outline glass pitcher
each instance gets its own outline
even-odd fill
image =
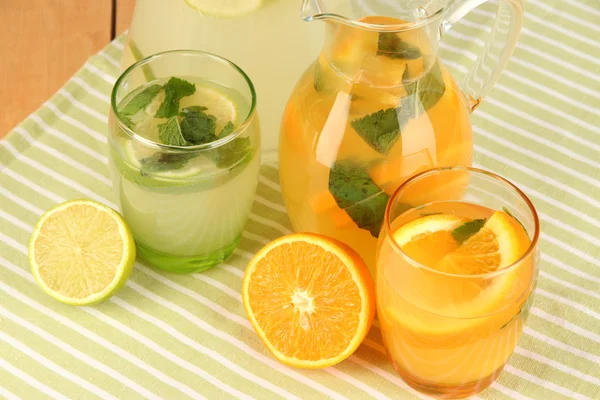
[[[497,80],[516,44],[522,24],[522,0],[498,0],[498,12],[486,46],[459,86],[438,57],[439,42],[456,21],[487,0],[303,0],[302,16],[305,21],[324,21],[326,26],[325,44],[319,56],[300,78],[286,106],[281,125],[279,159],[280,181],[289,216],[295,230],[319,233],[339,239],[357,250],[372,268],[375,263],[376,244],[389,196],[409,177],[426,169],[448,166],[470,166],[472,159],[472,134],[469,116]],[[422,191],[423,198],[415,199],[414,205],[444,197],[466,185],[458,177],[456,181],[438,182]]]
[[[190,49],[214,53],[230,60],[247,72],[256,87],[263,138],[261,145],[263,162],[275,162],[277,157],[279,126],[287,98],[293,88],[297,78],[319,53],[323,35],[323,29],[307,26],[300,17],[300,0],[245,0],[237,2],[225,2],[218,0],[137,0],[122,60],[122,70],[152,54],[169,50]],[[151,74],[145,80],[152,80]]]

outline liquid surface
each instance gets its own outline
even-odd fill
[[[250,103],[236,90],[213,81],[186,76],[180,76],[157,79],[142,85],[129,93],[126,97],[122,99],[118,107],[119,111],[128,117],[133,123],[133,130],[138,134],[154,142],[165,144],[160,138],[158,126],[168,121],[169,117],[162,114],[158,114],[162,104],[165,100],[166,94],[164,88],[160,91],[158,87],[163,87],[173,78],[193,86],[193,93],[182,97],[178,101],[176,114],[180,114],[185,110],[192,107],[200,107],[205,108],[205,114],[213,116],[215,120],[215,133],[217,137],[228,122],[232,122],[234,126],[238,126],[245,120],[250,110]],[[159,91],[148,94],[151,99],[143,108],[133,114],[126,112],[128,105],[139,95],[153,87]]]
[[[289,215],[296,231],[311,231],[334,237],[355,248],[372,268],[375,263],[375,248],[387,200],[399,185],[411,176],[426,169],[443,166],[470,165],[472,152],[471,127],[463,96],[451,76],[439,60],[431,55],[431,41],[421,32],[408,32],[394,36],[342,26],[336,31],[329,32],[336,37],[303,76],[294,90],[284,113],[281,129],[279,162],[281,184]],[[365,21],[378,21],[385,17],[369,17]]]
[[[500,251],[508,239],[520,258],[529,247],[529,239],[520,224],[507,214],[469,203],[459,202],[437,202],[402,214],[391,224],[391,234],[404,251],[400,252],[388,236],[382,244],[377,269],[377,295],[378,313],[385,345],[394,367],[410,385],[419,390],[443,397],[466,397],[482,390],[493,381],[514,350],[521,333],[530,306],[535,267],[533,256],[522,260],[503,274],[490,278],[477,274],[489,272],[489,250],[480,243],[491,238],[495,239],[494,251]],[[456,258],[452,271],[444,270],[444,259],[474,245],[478,248],[467,257]],[[503,253],[495,262],[498,270],[502,268],[508,253],[502,249]],[[484,222],[473,228],[473,221],[484,219]],[[417,260],[430,268],[418,267]],[[503,232],[509,234],[509,238],[502,237]],[[484,255],[472,257],[480,251]]]

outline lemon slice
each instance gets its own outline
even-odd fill
[[[80,306],[94,304],[107,299],[124,285],[132,269],[136,255],[134,240],[130,230],[121,215],[106,206],[91,200],[82,199],[64,202],[46,212],[40,219],[36,225],[29,244],[29,259],[34,277],[42,289],[53,298],[67,304]]]
[[[244,15],[256,10],[261,6],[263,0],[185,0],[186,4],[200,13],[199,14],[216,17],[236,17]]]
[[[211,166],[204,157],[197,156],[188,159],[185,165],[181,168],[176,168],[160,170],[154,170],[148,173],[153,179],[169,181],[176,180],[184,180],[192,178],[198,175]],[[126,140],[124,144],[124,148],[129,165],[136,171],[141,171],[143,167],[142,160],[153,155],[159,153],[153,149],[145,146],[132,140]]]

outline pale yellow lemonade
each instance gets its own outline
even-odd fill
[[[381,51],[383,36],[377,37],[378,33],[341,26],[333,43],[323,51],[317,60],[300,79],[287,105],[282,119],[279,160],[280,178],[288,212],[295,230],[313,232],[335,237],[358,251],[372,270],[375,263],[375,250],[385,206],[389,197],[399,185],[416,173],[435,167],[471,164],[472,150],[471,124],[463,93],[439,59],[427,56],[430,44],[417,32],[400,33],[388,40],[407,41],[422,56],[403,59],[396,54],[386,56]],[[395,135],[392,139],[382,137],[388,147],[382,150],[381,143],[364,138],[375,124]],[[431,84],[435,92],[430,98],[410,96]],[[399,21],[385,17],[366,17],[361,21],[372,23],[391,23]]]
[[[179,129],[184,131],[195,124],[210,123],[216,135],[212,140],[222,139],[243,123],[249,112],[251,105],[238,91],[212,82],[192,77],[183,77],[185,81],[195,86],[195,92],[180,99],[176,117],[168,118],[155,117],[165,98],[165,90],[160,90],[149,104],[132,116],[122,117],[142,140],[136,139],[126,134],[113,135],[111,146],[111,166],[121,211],[132,230],[138,246],[138,253],[152,263],[172,265],[169,269],[179,273],[202,269],[223,260],[232,252],[240,238],[253,202],[260,163],[258,126],[252,123],[236,138],[224,145],[194,154],[182,154],[165,151],[151,144],[183,145],[180,143],[165,143],[162,130],[174,118],[179,118]],[[165,85],[170,79],[164,78],[149,83],[132,92],[118,106],[122,113],[135,96],[147,90]],[[120,129],[114,122],[111,128],[115,131]],[[198,144],[211,141],[199,139]]]
[[[433,202],[406,212],[391,223],[390,236],[381,242],[378,254],[377,291],[378,314],[385,346],[393,366],[406,382],[417,389],[439,397],[456,398],[467,397],[482,390],[494,381],[508,360],[519,340],[532,298],[535,270],[534,254],[523,258],[530,245],[530,240],[525,230],[511,214],[468,202]],[[484,274],[497,271],[497,276],[484,278]],[[501,269],[519,261],[503,274]]]
[[[258,110],[261,117],[263,140],[263,159],[268,162],[276,161],[280,119],[287,99],[297,79],[318,54],[322,43],[323,30],[321,26],[304,22],[300,15],[302,0],[243,0],[239,2],[182,0],[136,0],[136,6],[122,60],[123,69],[152,54],[173,49],[194,49],[217,54],[239,65],[251,78],[256,88],[259,100]]]

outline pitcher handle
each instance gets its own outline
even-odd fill
[[[481,101],[488,93],[499,78],[515,48],[522,27],[523,15],[522,0],[499,0],[497,15],[490,34],[482,52],[464,78],[460,85],[470,104],[471,113],[477,108]],[[446,18],[440,26],[440,35],[442,36],[459,20],[472,10],[488,0],[456,0],[446,14]]]

